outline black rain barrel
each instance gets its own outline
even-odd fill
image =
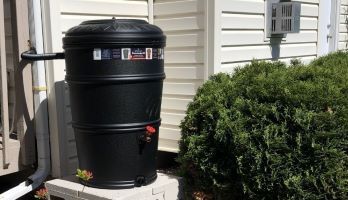
[[[158,145],[158,131],[161,121],[160,116],[163,81],[165,77],[164,70],[164,48],[166,38],[161,29],[142,20],[124,19],[112,19],[108,20],[93,20],[83,22],[79,25],[68,30],[63,40],[63,47],[65,51],[66,71],[66,80],[69,86],[72,120],[75,136],[80,170],[87,170],[93,173],[93,178],[87,181],[81,180],[83,184],[93,187],[102,188],[130,188],[136,186],[146,185],[156,180],[156,156]],[[155,133],[147,131],[146,127],[155,128]]]

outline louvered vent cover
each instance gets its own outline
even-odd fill
[[[269,32],[271,35],[276,34],[297,33],[300,31],[300,22],[301,4],[297,2],[281,2],[279,3],[272,3],[271,6],[271,16],[270,14],[268,15],[271,19],[268,26],[269,28]]]

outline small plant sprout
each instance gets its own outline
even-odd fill
[[[88,181],[92,179],[93,177],[93,176],[92,172],[85,170],[77,169],[77,172],[76,177],[77,177],[85,181]]]
[[[37,190],[34,196],[36,199],[45,200],[48,198],[48,192],[47,188],[42,188],[38,190]]]

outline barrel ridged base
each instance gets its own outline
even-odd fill
[[[157,178],[157,173],[151,176],[147,177],[144,178],[146,179],[141,180],[136,177],[134,180],[130,181],[106,181],[102,182],[98,181],[85,181],[81,179],[79,180],[81,184],[91,187],[105,189],[127,189],[137,187],[145,186],[150,184],[154,182]]]
[[[139,186],[147,185],[155,181],[157,176],[156,169],[158,137],[158,130],[160,123],[160,119],[156,120],[150,121],[142,125],[134,124],[117,124],[111,129],[99,127],[100,128],[85,127],[77,124],[73,124],[80,169],[89,171],[93,173],[93,178],[87,181],[80,180],[81,183],[91,187],[109,189],[118,189],[131,188]],[[151,136],[151,142],[144,142],[139,139],[146,133],[145,124],[151,125],[156,129],[156,133]],[[123,127],[121,129],[114,127]]]

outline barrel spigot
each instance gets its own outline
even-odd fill
[[[146,126],[146,132],[142,135],[141,135],[139,139],[140,139],[141,143],[146,142],[146,143],[150,143],[152,139],[151,140],[151,136],[155,134],[156,133],[156,129],[154,127],[150,126]]]

